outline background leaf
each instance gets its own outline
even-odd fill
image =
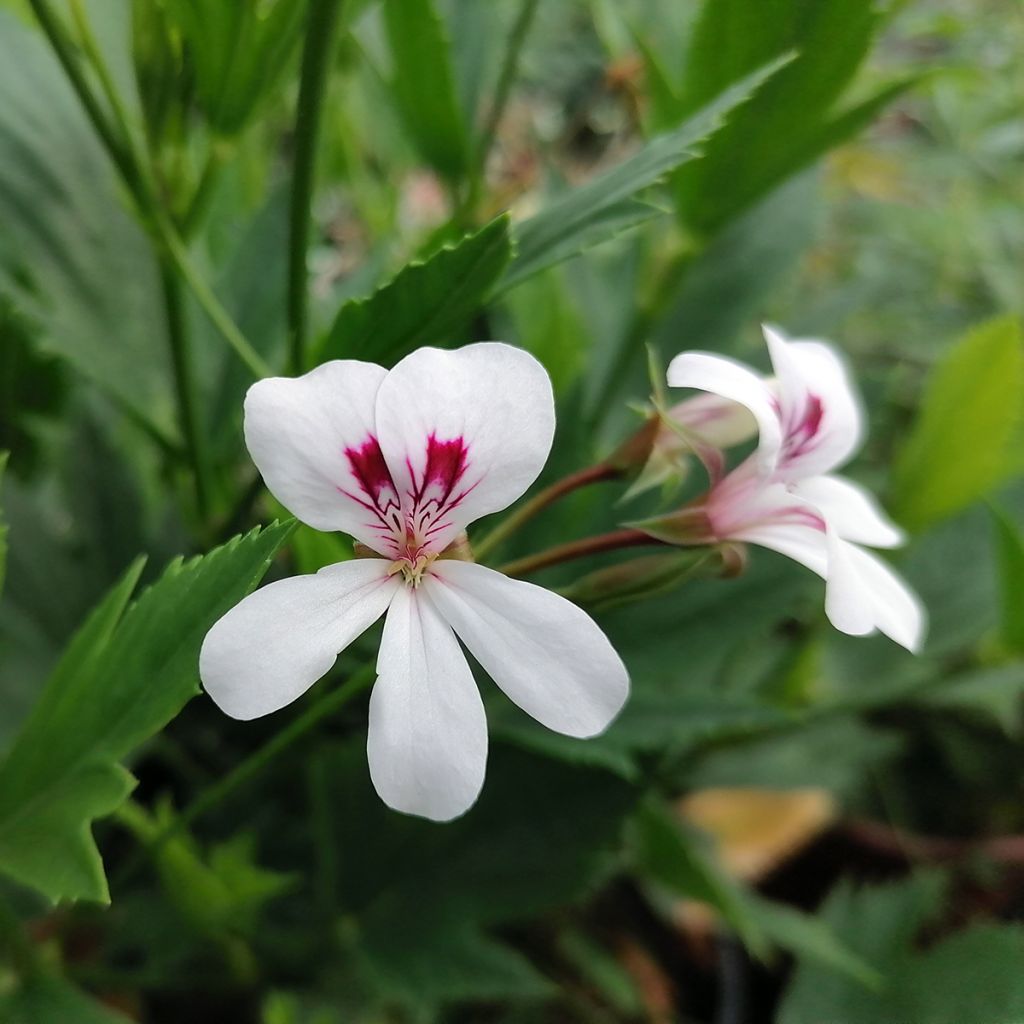
[[[1000,633],[1001,639],[1008,649],[1018,654],[1024,654],[1024,535],[1018,525],[996,507],[992,515],[996,538],[997,555],[1001,593],[1001,620]]]
[[[424,261],[409,264],[370,297],[346,302],[341,308],[318,354],[318,363],[333,358],[367,359],[389,366],[422,345],[450,346],[458,340],[457,332],[464,329],[469,319],[481,308],[512,256],[506,215],[501,217],[455,244],[443,247]]]
[[[0,23],[0,155],[0,288],[40,325],[39,349],[65,357],[84,378],[110,395],[164,437],[174,438],[165,334],[156,264],[144,234],[128,213],[108,159],[91,130],[56,61],[40,39],[9,11],[1,10]]]
[[[777,1017],[778,1024],[816,1024],[825,1020],[841,1024],[876,1024],[880,1021],[918,1021],[930,1024],[990,1024],[1018,1019],[1024,1014],[1024,979],[1019,969],[1024,950],[1024,930],[1018,926],[976,925],[921,952],[913,944],[922,923],[937,913],[942,881],[937,876],[924,874],[896,884],[854,890],[845,886],[828,898],[823,917],[846,940],[877,966],[884,978],[884,987],[873,991],[801,961]]]
[[[452,63],[450,42],[444,24],[431,0],[383,0],[383,17],[392,58],[391,90],[407,131],[422,156],[437,172],[451,181],[458,181],[469,170],[470,152],[464,115],[459,106]]]
[[[886,86],[870,98],[836,113],[833,107],[854,76],[886,14],[873,0],[837,0],[825,4],[810,0],[772,0],[757,6],[743,0],[705,0],[686,51],[679,116],[686,116],[722,88],[779,54],[796,52],[796,58],[777,74],[706,148],[704,159],[678,173],[675,184],[680,216],[688,227],[709,235],[780,182],[868,123],[886,103],[906,87],[907,81]]]
[[[333,781],[332,805],[338,828],[338,884],[343,912],[353,916],[367,971],[384,992],[413,1006],[426,1006],[456,998],[490,998],[510,988],[543,992],[543,981],[518,954],[497,943],[490,929],[581,898],[610,870],[623,820],[635,797],[630,786],[606,772],[561,764],[496,746],[491,750],[487,784],[472,814],[443,827],[387,811],[370,788],[362,741],[336,749],[328,775]]]
[[[8,526],[3,516],[3,511],[2,502],[0,502],[0,592],[2,592],[6,567]],[[6,468],[9,457],[9,452],[2,452],[0,455],[0,486],[2,488],[4,472]]]
[[[5,1024],[41,1024],[47,1022],[66,1024],[129,1024],[130,1018],[87,997],[62,978],[54,975],[40,974],[29,979],[12,993],[0,997],[0,1013]]]
[[[1024,343],[1016,317],[1001,317],[973,329],[955,344],[929,376],[918,417],[899,454],[893,482],[892,511],[899,520],[913,530],[922,530],[985,496],[1013,472],[1013,460],[1018,455],[1011,446],[1024,409]]]
[[[516,256],[503,282],[503,288],[507,289],[540,270],[571,257],[588,247],[613,237],[623,229],[648,219],[651,210],[635,202],[636,193],[652,185],[682,163],[700,156],[706,139],[720,129],[732,114],[785,65],[786,59],[773,61],[725,88],[677,129],[648,141],[639,151],[614,168],[555,200],[515,230]]]

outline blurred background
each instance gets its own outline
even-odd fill
[[[0,5],[0,450],[8,453],[0,487],[0,862],[0,1022],[7,1024],[256,1024],[768,1024],[1001,1024],[1024,1019],[1024,349],[1024,6],[1012,0],[4,0]],[[459,822],[440,826],[391,813],[372,793],[365,765],[365,695],[335,708],[330,695],[375,655],[373,631],[343,655],[329,680],[269,720],[232,722],[196,691],[195,656],[204,631],[275,556],[268,579],[351,557],[347,539],[299,529],[246,538],[219,560],[164,568],[285,514],[263,490],[241,442],[241,398],[252,379],[344,356],[391,364],[415,346],[500,338],[536,353],[555,380],[560,430],[542,484],[594,463],[640,426],[655,364],[687,348],[718,350],[766,368],[758,324],[837,343],[861,386],[871,432],[850,473],[875,491],[912,538],[894,560],[928,606],[931,636],[918,658],[882,638],[852,639],[827,626],[818,578],[761,549],[738,579],[695,580],[592,609],[631,668],[633,697],[607,735],[582,743],[544,732],[481,677],[493,740],[481,801]],[[626,483],[601,483],[546,511],[499,550],[504,559],[612,528],[675,499],[656,490],[628,499]],[[123,605],[137,577],[151,589],[146,623],[88,676],[92,648],[67,646],[92,609]],[[94,772],[124,762],[139,782],[130,798],[102,796]],[[617,562],[614,554],[537,575],[553,587]],[[736,82],[724,128],[701,120],[704,107]]]

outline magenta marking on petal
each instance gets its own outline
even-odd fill
[[[441,535],[452,526],[450,514],[481,481],[468,482],[466,476],[470,468],[469,447],[462,436],[443,440],[433,432],[426,436],[422,468],[417,472],[410,457],[405,461],[410,481],[409,490],[399,494],[376,437],[370,435],[361,444],[344,450],[358,494],[338,486],[339,491],[374,515],[378,523],[366,525],[380,536],[396,560],[406,562],[413,566],[440,553],[445,543]]]
[[[371,435],[359,448],[346,448],[345,453],[353,475],[359,483],[363,491],[378,508],[385,488],[394,496],[396,490],[378,441],[375,436]]]
[[[788,427],[783,448],[783,459],[788,460],[797,458],[812,449],[822,425],[825,411],[824,405],[819,397],[809,393],[799,421]]]

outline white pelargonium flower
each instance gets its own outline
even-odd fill
[[[378,555],[330,565],[317,573],[272,583],[249,596],[214,625],[201,647],[200,674],[207,692],[227,714],[243,720],[268,714],[294,701],[331,668],[340,652],[386,612],[369,713],[367,749],[371,777],[380,796],[392,809],[446,821],[470,808],[483,784],[488,742],[483,704],[459,639],[511,699],[546,727],[574,737],[590,737],[605,729],[627,699],[628,679],[624,665],[599,627],[581,609],[554,593],[473,563],[440,557],[473,520],[508,507],[530,486],[545,463],[554,436],[554,405],[549,377],[532,355],[501,343],[479,343],[454,351],[421,348],[388,371],[376,364],[347,360],[329,362],[298,378],[269,378],[252,385],[245,400],[245,443],[271,492],[303,522],[321,531],[344,531]]]
[[[863,439],[864,425],[860,407],[842,361],[830,346],[818,341],[789,341],[775,329],[764,328],[775,377],[765,379],[738,362],[711,353],[689,352],[678,355],[667,368],[669,386],[700,389],[750,411],[757,426],[759,440],[755,452],[724,478],[717,460],[707,461],[713,484],[701,507],[704,541],[740,540],[770,548],[798,561],[826,579],[826,612],[837,629],[858,636],[879,630],[910,650],[918,650],[925,631],[925,615],[918,599],[885,562],[858,545],[889,548],[903,543],[903,532],[887,518],[869,493],[848,479],[830,473],[849,459]],[[719,422],[738,422],[716,406]]]

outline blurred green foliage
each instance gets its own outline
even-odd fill
[[[7,450],[0,501],[0,1023],[223,1021],[268,1024],[518,1024],[691,1021],[1000,1024],[1023,1014],[1020,863],[1024,815],[1024,446],[1021,262],[1024,257],[1024,19],[1015,0],[566,0],[238,0],[4,0],[0,26],[0,446]],[[351,555],[347,541],[299,527],[251,528],[280,514],[257,480],[241,439],[241,403],[254,359],[284,373],[289,338],[308,365],[344,356],[392,364],[413,348],[501,337],[538,355],[555,380],[560,429],[542,485],[605,458],[639,425],[650,365],[689,347],[714,350],[762,364],[758,320],[840,344],[863,391],[871,432],[852,474],[884,497],[912,537],[896,560],[930,611],[931,639],[918,659],[879,638],[845,638],[826,627],[819,580],[762,550],[735,580],[673,572],[596,615],[629,666],[634,692],[609,732],[585,742],[545,732],[483,681],[493,745],[484,795],[465,818],[443,827],[393,814],[372,793],[363,752],[372,634],[345,652],[328,680],[289,709],[258,723],[231,723],[198,694],[195,658],[206,628],[264,575],[313,570]],[[836,811],[766,875],[747,877],[678,810],[682,794],[734,787],[822,791]],[[499,561],[654,514],[668,498],[605,482],[569,496],[499,546]],[[538,581],[582,595],[614,556],[547,569]],[[332,23],[325,68],[311,67],[310,34]]]

